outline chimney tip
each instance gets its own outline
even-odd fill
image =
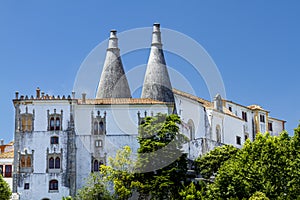
[[[110,38],[116,38],[117,36],[116,37],[117,31],[118,30],[112,29],[110,32]]]

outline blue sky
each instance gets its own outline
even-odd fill
[[[271,111],[271,116],[287,120],[287,130],[291,133],[298,124],[300,117],[300,103],[299,83],[300,65],[299,57],[300,49],[300,4],[298,0],[281,1],[277,0],[221,1],[212,0],[208,1],[105,1],[94,0],[80,1],[69,0],[31,1],[2,0],[0,4],[0,92],[0,137],[7,142],[13,139],[14,125],[14,110],[12,102],[15,90],[26,95],[34,95],[37,85],[46,92],[57,95],[70,94],[78,70],[83,60],[94,47],[107,38],[111,29],[116,29],[120,32],[135,28],[152,26],[153,22],[160,22],[162,27],[172,29],[188,35],[202,45],[210,55],[220,70],[225,86],[228,99],[245,105],[258,104]],[[136,54],[125,56],[123,62],[126,71],[138,64],[143,64],[147,62],[148,52],[136,52]],[[201,79],[193,82],[196,92],[200,97],[209,98],[206,86]],[[166,54],[167,64],[179,68],[184,66],[185,62],[179,60],[171,54]]]

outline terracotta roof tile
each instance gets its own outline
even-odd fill
[[[193,95],[187,93],[173,88],[174,95],[175,94],[177,94],[184,97],[194,100],[202,104],[206,107],[213,108],[213,103],[209,101]]]
[[[0,154],[0,158],[13,158],[14,156],[14,151],[8,151],[10,152],[5,152]]]
[[[86,101],[87,102],[83,103],[82,99],[80,99],[78,100],[78,104],[87,104],[104,105],[109,105],[113,104],[118,105],[126,105],[131,104],[129,105],[150,104],[171,104],[173,103],[168,103],[151,99],[147,98],[103,98],[101,99],[86,99]]]

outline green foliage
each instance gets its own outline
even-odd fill
[[[137,168],[142,173],[136,174],[136,181],[135,185],[139,193],[141,198],[151,197],[151,199],[180,199],[179,191],[183,188],[183,184],[186,180],[187,164],[187,156],[181,151],[183,143],[187,140],[185,136],[179,133],[179,129],[178,124],[181,123],[180,118],[176,115],[157,114],[155,117],[146,117],[144,123],[139,128],[139,135],[138,139],[140,146],[138,150],[138,157]]]
[[[106,188],[106,186],[100,174],[101,173],[91,173],[87,180],[87,183],[85,187],[81,189],[80,189],[75,199],[80,200],[100,200],[98,199],[107,200],[111,200],[113,199],[110,194]]]
[[[264,193],[260,192],[256,191],[258,192],[256,192],[248,199],[251,200],[269,200],[269,199]]]
[[[3,200],[9,200],[11,196],[12,193],[11,192],[10,188],[8,184],[3,178],[1,174],[0,175],[0,199]]]
[[[213,150],[199,158],[195,161],[197,169],[204,178],[209,178],[214,174],[217,172],[224,162],[233,157],[237,154],[238,150],[239,149],[231,145],[222,145],[224,146],[217,147]]]
[[[279,137],[273,137],[268,134],[258,134],[254,142],[247,141],[241,150],[233,157],[224,163],[220,168],[214,183],[209,186],[208,194],[210,199],[221,199],[236,198],[240,199],[245,198],[249,198],[257,191],[261,191],[268,197],[271,199],[296,199],[300,194],[300,135],[300,126],[295,131],[294,137],[290,137],[285,131]]]
[[[187,186],[182,189],[179,193],[181,197],[181,199],[186,200],[203,200],[205,199],[204,194],[205,187],[205,183],[201,183],[196,185],[192,182],[193,183],[189,183],[191,184]]]
[[[118,151],[115,158],[109,158],[109,164],[108,166],[102,165],[100,169],[100,172],[103,178],[103,181],[113,183],[114,189],[114,196],[113,194],[114,199],[127,199],[132,196],[132,192],[134,187],[134,176],[133,172],[134,168],[134,163],[131,157],[132,152],[129,146],[125,146],[123,149]]]
[[[74,199],[70,196],[66,196],[68,197],[63,197],[62,200],[72,200]]]

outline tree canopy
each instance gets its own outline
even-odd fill
[[[231,198],[246,199],[250,198],[255,192],[259,191],[263,193],[270,199],[297,199],[300,195],[300,136],[300,126],[295,131],[294,136],[290,137],[287,132],[280,133],[280,136],[270,136],[270,134],[258,134],[253,142],[247,141],[244,145],[242,149],[238,151],[236,155],[225,162],[219,169],[214,183],[209,185],[208,193],[209,199],[227,199]]]
[[[153,117],[146,117],[140,127],[138,140],[140,145],[138,152],[137,168],[139,173],[136,174],[137,185],[137,189],[141,196],[147,197],[151,197],[151,199],[179,199],[180,195],[179,194],[181,188],[186,180],[187,164],[187,157],[185,153],[183,153],[182,148],[183,143],[187,141],[186,137],[180,133],[178,125],[181,123],[180,118],[176,115],[159,114]]]
[[[11,196],[12,192],[11,194],[11,190],[8,184],[3,178],[1,174],[0,175],[0,199],[3,200],[9,200]]]

